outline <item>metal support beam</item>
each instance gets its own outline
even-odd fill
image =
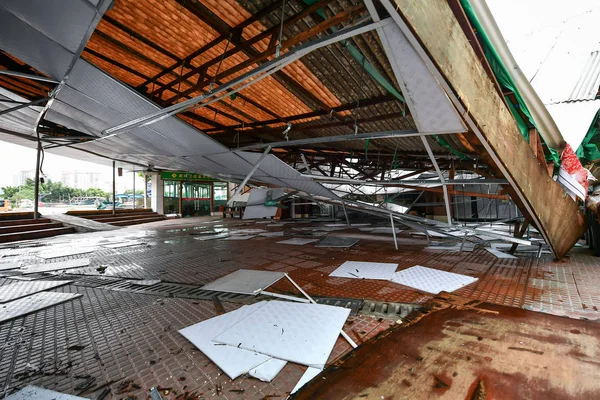
[[[366,133],[342,135],[319,137],[293,140],[267,143],[257,143],[234,149],[231,151],[247,150],[264,148],[269,146],[276,148],[306,145],[328,143],[357,140],[380,139],[389,138],[403,138],[427,135],[451,134],[456,132],[439,132],[431,133],[423,132],[421,133],[415,130],[399,130],[397,131],[389,131]]]
[[[112,214],[116,216],[116,168],[116,164],[114,160],[112,162],[112,190],[113,194],[112,209]]]
[[[452,219],[450,206],[449,201],[449,196],[447,187],[445,179],[441,171],[429,144],[424,136],[421,136],[421,138],[428,154],[437,173],[443,186],[443,193],[446,211],[448,223],[448,225],[452,225]]]
[[[392,213],[390,213],[390,218],[392,231],[394,240],[395,248],[397,251],[398,249],[398,243],[396,234],[395,229],[394,219]]]
[[[241,90],[273,74],[279,70],[315,50],[389,24],[391,20],[387,19],[376,23],[365,22],[341,30],[334,34],[310,42],[305,45],[301,45],[278,58],[273,59],[229,82],[214,89],[214,90],[147,115],[105,130],[101,133],[106,137],[110,137],[118,133],[143,125],[149,125],[169,116],[185,110],[203,107]],[[214,97],[219,93],[232,89],[219,97]],[[250,81],[234,89],[233,88],[250,79]],[[207,102],[198,105],[202,100]]]
[[[259,167],[260,165],[268,155],[271,149],[271,147],[267,147],[267,149],[265,150],[260,158],[251,170],[246,176],[242,182],[239,185],[234,194],[231,198],[228,203],[229,206],[231,201],[242,191],[244,186],[246,185],[249,180]]]
[[[36,163],[35,177],[34,192],[34,214],[33,218],[36,220],[38,219],[39,197],[40,172],[40,157],[42,149],[41,141],[38,140],[37,150]]]
[[[25,108],[42,103],[46,102],[50,99],[48,98],[44,98],[36,100],[26,103],[17,105],[17,106],[8,109],[2,110],[0,112],[0,116],[6,114]]]
[[[29,79],[33,80],[46,82],[56,84],[60,83],[59,82],[50,78],[42,76],[28,74],[14,71],[2,70],[0,70],[0,75],[5,75],[12,76]]]
[[[344,202],[342,200],[342,206],[346,221],[348,227],[350,227],[350,223],[349,219],[345,206]]]

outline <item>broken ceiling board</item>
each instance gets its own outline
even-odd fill
[[[270,232],[260,233],[259,236],[268,237],[280,237],[284,236],[284,232],[282,231],[278,231],[276,232]]]
[[[359,239],[354,238],[350,238],[338,236],[328,236],[321,240],[315,247],[341,248],[349,248],[353,246],[359,242]]]
[[[503,186],[524,213],[542,232],[557,258],[562,258],[581,237],[587,228],[586,220],[579,207],[549,175],[546,166],[535,157],[529,144],[521,134],[515,120],[489,78],[446,0],[393,0],[394,5],[387,7],[398,26],[408,25],[424,48],[419,55],[431,58],[430,69],[435,69],[449,85],[447,92],[452,96],[456,93],[457,101],[465,111],[465,117],[472,122],[469,127],[475,128],[481,145],[486,149],[480,152],[484,161],[495,171],[495,175],[507,178],[511,184]]]
[[[71,283],[73,281],[67,280],[60,280],[56,281],[37,281],[17,282],[2,286],[0,292],[0,303],[4,303],[24,297],[28,296],[35,293],[48,290]]]
[[[459,251],[472,252],[474,249],[474,244],[469,242],[462,244],[462,247],[460,243],[452,246],[434,245],[428,246],[423,249],[426,250],[435,250],[444,251],[461,252]]]
[[[246,350],[233,346],[224,345],[211,341],[215,336],[229,329],[237,323],[251,315],[268,303],[260,302],[252,305],[245,306],[233,311],[227,313],[179,330],[179,333],[193,344],[212,361],[228,376],[233,379],[268,361],[271,357],[251,351]]]
[[[203,290],[207,290],[233,293],[255,295],[266,289],[285,276],[284,272],[264,271],[241,269],[218,279],[202,287]]]
[[[282,241],[276,242],[280,244],[297,245],[303,245],[316,242],[318,241],[318,239],[314,239],[296,238],[291,238],[293,239],[289,239]]]
[[[45,259],[49,259],[84,254],[90,253],[94,251],[94,248],[85,248],[75,249],[72,247],[68,247],[61,249],[56,249],[46,252],[39,253],[37,256]]]
[[[223,239],[229,241],[236,241],[247,240],[253,238],[254,238],[258,235],[231,235]]]
[[[493,255],[497,258],[502,259],[516,259],[519,258],[515,256],[507,253],[505,253],[495,248],[486,248],[484,249]]]
[[[24,274],[30,274],[34,273],[54,271],[85,267],[90,265],[90,258],[81,258],[83,259],[78,259],[56,262],[41,264],[36,264],[27,266],[20,270]]]
[[[89,398],[85,398],[68,394],[66,394],[35,386],[29,385],[19,391],[9,396],[5,397],[5,400],[89,400]]]
[[[346,320],[351,310],[344,308],[324,305],[277,301],[271,301],[266,304],[214,338],[212,341],[259,352],[280,359],[320,368],[324,367]]]
[[[40,292],[27,297],[12,301],[0,308],[0,323],[49,307],[68,301],[69,301],[82,296],[81,294],[53,292]]]
[[[395,24],[389,24],[377,30],[385,51],[406,101],[419,132],[432,133],[464,132],[467,130],[461,118],[437,81],[399,27]]]
[[[139,245],[145,245],[146,243],[142,241],[128,241],[130,242],[126,242],[107,244],[103,245],[103,247],[114,249]]]
[[[382,263],[370,262],[350,261],[346,261],[328,276],[337,277],[360,279],[391,280],[398,266],[396,263]]]
[[[22,263],[20,262],[9,262],[7,263],[0,263],[0,271],[7,270],[16,269],[20,268],[20,267]]]
[[[284,194],[284,188],[255,188],[250,191],[250,195],[246,205],[242,219],[246,220],[249,219],[253,219],[274,218],[279,208],[277,207],[269,206],[265,206],[265,202],[282,197]]]
[[[293,394],[300,389],[306,384],[309,382],[322,372],[322,368],[320,368],[308,367],[304,374],[303,374],[290,393],[291,394]]]
[[[264,382],[269,382],[274,379],[287,363],[287,361],[275,358],[271,358],[271,359],[260,365],[254,368],[249,371],[249,375],[260,380]]]
[[[414,266],[395,273],[390,281],[419,290],[434,294],[437,294],[442,291],[452,292],[472,283],[479,279],[468,276],[420,266]]]

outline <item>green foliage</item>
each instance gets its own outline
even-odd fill
[[[101,189],[97,188],[83,189],[78,189],[63,185],[61,182],[54,182],[48,179],[45,183],[40,185],[40,201],[49,203],[60,202],[68,203],[72,197],[93,196],[107,198],[108,194]],[[24,185],[18,186],[9,186],[1,188],[5,198],[10,199],[12,203],[16,206],[21,200],[25,199],[34,200],[35,188],[35,181],[28,178]]]

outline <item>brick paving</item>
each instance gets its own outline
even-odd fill
[[[521,254],[518,259],[500,260],[482,249],[461,253],[439,250],[425,250],[426,239],[400,234],[400,250],[395,251],[390,235],[364,235],[357,245],[349,249],[316,248],[313,244],[294,246],[277,243],[282,237],[257,237],[246,241],[198,240],[199,234],[244,229],[284,230],[286,239],[299,232],[293,229],[309,224],[289,224],[282,227],[205,217],[164,221],[112,231],[69,235],[23,243],[0,247],[0,262],[19,261],[26,265],[90,257],[91,266],[51,274],[53,278],[69,279],[86,275],[133,279],[152,279],[200,286],[241,268],[287,272],[309,295],[408,303],[424,303],[433,295],[385,281],[334,278],[327,275],[345,261],[395,262],[402,269],[419,265],[477,277],[478,281],[455,292],[459,295],[488,302],[564,316],[594,320],[600,318],[600,260],[583,248],[574,249],[570,257],[558,262],[546,255],[539,259],[530,254]],[[180,335],[176,330],[216,315],[212,301],[172,298],[110,290],[87,286],[83,282],[53,289],[58,292],[82,293],[84,297],[0,324],[0,398],[14,389],[31,383],[55,390],[92,397],[106,388],[112,389],[109,398],[146,398],[150,387],[161,386],[164,399],[184,398],[185,393],[207,398],[258,399],[274,395],[284,398],[306,368],[289,363],[271,384],[243,376],[232,382],[211,362]],[[360,315],[350,317],[343,329],[358,343],[365,341],[391,326],[395,321]],[[43,260],[35,254],[65,247],[94,246],[94,253]],[[329,359],[330,364],[350,350],[350,345],[340,337]],[[117,240],[141,240],[146,244],[114,249],[101,247]],[[287,280],[281,280],[269,290],[290,294],[299,294]],[[0,287],[17,281],[7,278],[15,272],[0,271]],[[332,234],[361,234],[356,228]],[[241,304],[224,303],[226,310],[232,310]],[[107,267],[103,274],[97,269]],[[46,278],[48,274],[32,277]]]

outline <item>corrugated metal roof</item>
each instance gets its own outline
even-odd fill
[[[597,49],[592,52],[580,77],[568,100],[569,101],[577,101],[594,100],[597,98],[600,91],[600,42]]]

